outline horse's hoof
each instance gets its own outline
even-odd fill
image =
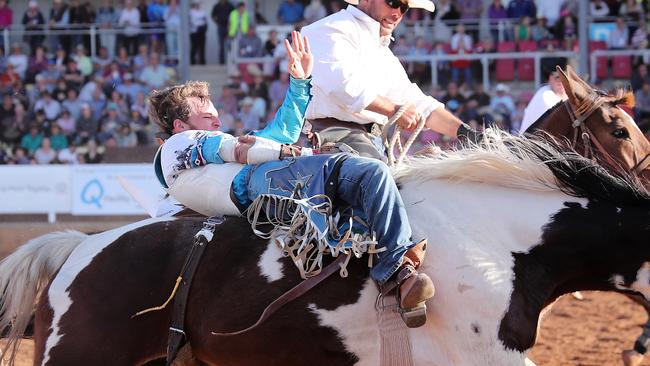
[[[626,350],[622,352],[622,356],[623,362],[625,366],[636,366],[640,365],[644,357],[643,355],[634,350]]]
[[[415,328],[423,326],[426,322],[426,305],[423,301],[419,306],[413,308],[407,309],[400,309],[400,314],[407,327],[411,328]]]

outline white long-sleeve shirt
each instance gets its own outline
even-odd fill
[[[140,33],[140,13],[138,9],[134,8],[129,9],[125,8],[121,11],[118,23],[119,27],[124,27],[124,34],[128,36],[134,36]]]
[[[554,92],[549,85],[545,85],[539,88],[529,103],[524,112],[524,116],[520,127],[519,134],[523,134],[532,124],[548,110],[563,100],[563,99]]]
[[[418,86],[410,81],[403,66],[389,48],[390,36],[380,37],[380,26],[378,22],[352,5],[345,9],[303,28],[301,33],[309,38],[315,62],[312,74],[312,92],[313,98],[307,109],[306,118],[313,119],[329,117],[362,124],[373,123],[386,124],[387,116],[364,109],[380,95],[397,104],[414,103],[417,111],[426,117],[435,109],[444,106],[432,97],[424,94]]]

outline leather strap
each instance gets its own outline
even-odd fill
[[[188,296],[193,277],[207,245],[212,239],[215,227],[223,222],[223,217],[210,217],[203,224],[203,228],[195,235],[193,244],[187,255],[179,276],[180,282],[179,286],[177,290],[172,309],[172,318],[169,330],[166,364],[166,366],[171,366],[180,348],[186,341],[186,335],[184,331],[184,323]]]
[[[301,296],[340,269],[348,257],[345,255],[339,255],[336,260],[328,265],[317,275],[304,280],[280,296],[266,307],[262,314],[254,324],[244,329],[233,332],[211,332],[212,335],[221,336],[228,336],[239,335],[254,329],[256,328],[283,306]]]

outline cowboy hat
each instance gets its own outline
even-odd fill
[[[421,8],[429,11],[432,12],[435,10],[435,6],[433,2],[429,0],[410,0],[404,1],[405,0],[402,1],[408,4],[410,8]],[[359,0],[344,0],[348,3],[353,5],[357,5],[359,4]]]

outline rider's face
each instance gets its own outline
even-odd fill
[[[380,35],[385,36],[390,35],[400,23],[403,17],[403,14],[399,8],[395,9],[392,8],[386,4],[386,0],[368,0],[359,2],[358,8],[380,23]]]
[[[179,132],[187,130],[203,130],[214,131],[218,130],[221,125],[221,123],[218,117],[218,113],[213,104],[208,98],[203,99],[196,97],[189,97],[187,100],[190,106],[190,114],[188,120],[180,124],[180,127],[176,128],[175,132]]]

